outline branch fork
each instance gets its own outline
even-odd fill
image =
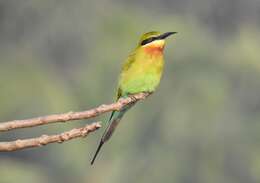
[[[117,111],[121,109],[128,104],[137,102],[137,101],[146,99],[146,98],[153,93],[139,93],[130,96],[126,98],[120,98],[117,102],[110,104],[103,104],[95,108],[86,111],[76,112],[71,112],[60,114],[56,114],[50,115],[34,118],[22,120],[17,120],[5,122],[0,122],[0,132],[8,131],[17,129],[22,128],[27,128],[50,124],[52,123],[63,122],[93,118],[105,113],[112,111]],[[102,127],[99,121],[94,123],[90,124],[80,128],[75,128],[69,131],[64,132],[60,134],[52,135],[41,135],[40,137],[25,139],[18,139],[14,141],[4,142],[0,142],[0,152],[13,151],[21,150],[26,148],[39,147],[52,143],[61,143],[75,138],[84,137]]]

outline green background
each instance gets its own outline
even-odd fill
[[[160,182],[189,183],[260,183],[260,30],[260,0],[181,0],[145,0],[139,1],[99,0],[95,1],[83,0],[1,0],[0,5],[0,121],[23,119],[56,113],[85,110],[103,103],[110,103],[114,99],[118,77],[122,63],[129,53],[136,45],[141,34],[151,30],[180,32],[167,40],[165,52],[165,71],[159,88],[151,97],[137,105],[128,112],[110,142],[105,145],[94,166],[89,165],[103,129],[96,132],[84,139],[76,139],[60,145],[54,144],[40,148],[30,149],[9,153],[0,153],[0,183],[67,183],[74,182],[83,183],[87,182],[96,183]],[[37,136],[44,134],[53,134],[99,120],[106,121],[109,113],[93,120],[51,125],[0,133],[0,140],[4,141]]]

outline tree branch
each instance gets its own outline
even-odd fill
[[[20,128],[34,127],[37,126],[42,125],[59,122],[65,122],[74,120],[78,120],[92,118],[100,115],[107,112],[111,111],[120,110],[125,106],[131,103],[147,98],[152,93],[138,93],[140,94],[135,94],[128,97],[119,99],[117,102],[110,104],[106,105],[104,104],[92,109],[86,111],[78,112],[71,112],[67,113],[50,115],[46,116],[29,119],[21,120],[17,120],[5,122],[0,123],[0,131],[7,131]],[[0,152],[14,151],[34,147],[40,147],[47,144],[52,143],[61,143],[75,138],[87,136],[89,133],[94,131],[100,128],[101,126],[99,122],[97,122],[84,126],[86,127],[72,129],[72,130],[64,132],[60,134],[52,135],[43,135],[39,137],[26,139],[19,139],[14,141],[6,142],[0,142]]]
[[[40,117],[29,119],[21,120],[17,120],[5,122],[1,122],[0,125],[0,132],[3,131],[7,131],[20,128],[24,128],[37,126],[42,125],[59,122],[65,122],[75,120],[79,120],[92,118],[98,116],[102,114],[110,111],[119,110],[130,103],[137,101],[142,100],[148,97],[151,93],[138,93],[140,94],[136,94],[129,96],[131,97],[123,98],[119,99],[117,102],[110,104],[106,105],[104,104],[92,109],[86,111],[78,112],[70,112],[61,114],[57,114]]]
[[[39,137],[27,139],[18,140],[7,142],[0,142],[0,152],[13,151],[24,149],[26,148],[39,147],[46,145],[50,143],[61,143],[75,138],[88,136],[88,134],[100,128],[101,126],[99,122],[97,122],[84,126],[86,127],[79,128],[75,128],[69,131],[64,132],[60,134],[53,135],[47,136],[49,135],[43,135]]]

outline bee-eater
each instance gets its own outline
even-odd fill
[[[143,92],[154,92],[160,81],[164,65],[163,51],[165,44],[165,39],[169,36],[178,32],[167,32],[162,34],[156,31],[154,31],[143,34],[137,46],[134,50],[128,57],[123,65],[119,80],[117,92],[117,100],[122,97],[127,97],[130,95]],[[91,162],[92,165],[103,144],[110,139],[110,138],[126,111],[132,107],[135,103],[131,103],[119,111],[113,111],[109,119],[109,123],[101,138],[99,145]]]

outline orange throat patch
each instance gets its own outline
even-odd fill
[[[147,54],[154,55],[158,56],[163,54],[164,47],[165,45],[165,41],[163,40],[157,40],[149,44],[145,45],[144,50]]]
[[[162,54],[164,49],[164,45],[150,45],[144,48],[144,49],[146,53],[153,55],[161,55]]]

